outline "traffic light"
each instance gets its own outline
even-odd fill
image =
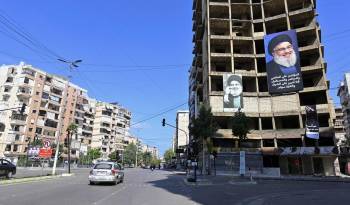
[[[162,125],[164,128],[165,124],[165,118],[163,118],[162,121]]]
[[[21,109],[20,110],[20,114],[23,115],[26,109],[26,106],[28,106],[24,103],[23,102]]]

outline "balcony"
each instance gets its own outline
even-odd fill
[[[29,78],[34,78],[35,76],[36,71],[35,73],[35,71],[28,68],[23,68],[22,73],[20,73],[24,76],[31,77]]]
[[[18,90],[17,95],[18,97],[29,98],[31,97],[31,89],[27,89],[23,87],[20,87]]]
[[[51,90],[51,94],[53,94],[57,96],[61,97],[63,93],[63,90],[57,89],[59,88],[52,87]]]
[[[10,123],[13,124],[24,125],[26,124],[26,120],[27,116],[18,114],[14,114],[11,116],[11,119]]]

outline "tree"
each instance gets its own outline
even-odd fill
[[[165,151],[164,155],[164,159],[166,163],[166,164],[170,164],[172,159],[173,156],[174,158],[175,154],[171,148],[169,148],[169,149]]]
[[[71,139],[74,133],[77,133],[77,129],[78,127],[75,123],[71,123],[68,127],[67,129],[68,135],[68,140],[69,138],[68,143],[68,173],[70,173],[70,156],[71,152],[70,154]]]
[[[137,147],[134,143],[130,143],[132,144],[128,144],[125,148],[124,153],[124,163],[129,165],[134,164],[135,164],[135,160],[136,156]]]
[[[240,108],[239,111],[235,113],[232,119],[232,132],[234,136],[238,136],[239,140],[239,148],[241,148],[241,145],[242,141],[246,140],[247,136],[250,132],[249,123],[250,125],[250,118],[245,115],[245,113],[241,112]]]
[[[119,162],[120,160],[119,151],[114,151],[112,152],[108,155],[108,156],[111,161]]]
[[[79,160],[81,164],[92,164],[93,160],[96,159],[100,158],[102,154],[100,150],[96,148],[94,149],[89,149],[87,153],[87,155],[84,155],[80,156]]]
[[[101,157],[102,153],[101,152],[98,148],[96,148],[88,150],[87,155],[91,160],[97,159]]]
[[[43,147],[43,143],[42,140],[34,138],[34,140],[29,144],[33,147]]]
[[[211,154],[213,154],[208,151],[212,151],[210,146],[211,142],[211,138],[216,132],[218,128],[217,124],[214,120],[214,118],[210,107],[202,106],[201,105],[199,112],[199,114],[197,118],[192,118],[190,127],[189,128],[190,135],[192,135],[197,141],[201,141],[202,143],[202,154],[203,158],[202,163],[202,170],[205,170],[206,153],[207,151]],[[210,165],[208,171],[210,175]],[[209,162],[210,164],[210,159]]]
[[[70,137],[72,137],[74,133],[75,135],[77,133],[78,125],[74,124],[76,123],[72,123],[68,126],[67,130],[68,134],[70,134]]]
[[[151,164],[153,159],[153,157],[151,153],[152,152],[145,152],[143,153],[142,154],[142,162],[147,166]]]

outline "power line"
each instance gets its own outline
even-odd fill
[[[152,68],[142,68],[126,69],[110,70],[85,70],[81,72],[92,73],[106,73],[123,72],[137,71],[141,71],[158,70],[169,70],[180,69],[178,68],[165,68],[156,67]],[[136,65],[135,67],[137,67]]]
[[[183,103],[174,107],[171,108],[159,113],[155,114],[152,116],[139,121],[130,125],[130,127],[135,126],[133,125],[139,124],[146,121],[153,119],[161,115],[174,110],[178,108],[183,106],[184,105],[188,103],[186,102],[184,103]]]
[[[47,58],[47,56],[43,56],[43,54],[38,51],[30,46],[23,42],[17,38],[13,36],[12,36],[4,31],[0,30],[0,33],[2,33],[9,38],[10,38],[20,44],[24,46],[35,53],[39,55],[42,59]]]
[[[55,52],[50,49],[45,45],[41,42],[37,40],[28,32],[13,19],[3,11],[0,10],[3,14],[0,14],[0,22],[4,25],[10,30],[12,31],[19,36],[26,40],[30,43],[36,48],[51,55],[51,58],[58,59],[56,58],[64,59],[63,57],[59,55]]]
[[[191,64],[178,64],[160,65],[119,65],[105,64],[87,63],[82,63],[82,65],[89,66],[107,67],[116,68],[148,68],[165,67],[175,67],[188,66]]]
[[[0,51],[0,53],[10,57],[14,59],[27,60],[32,62],[45,63],[52,64],[56,64],[59,62],[49,61],[42,61],[35,59],[30,59],[22,57],[20,57],[16,55],[11,54],[3,51]]]

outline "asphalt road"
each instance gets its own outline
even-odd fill
[[[99,185],[89,186],[87,178],[88,174],[88,170],[84,169],[77,172],[75,176],[69,177],[63,177],[46,181],[26,183],[24,184],[0,185],[0,205],[81,205],[107,205],[111,204],[130,205],[173,205],[201,204],[250,205],[276,204],[291,205],[299,205],[348,204],[350,200],[350,195],[348,194],[350,187],[350,183],[312,182],[288,181],[260,181],[255,185],[233,185],[226,183],[203,186],[186,185],[183,180],[184,176],[169,171],[157,170],[153,171],[141,169],[125,169],[125,182],[116,186],[110,185]]]

